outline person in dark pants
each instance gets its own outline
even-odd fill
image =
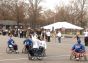
[[[78,41],[80,38],[79,34],[75,34],[77,35],[73,38],[76,38]]]
[[[18,35],[18,33],[17,28],[14,32],[14,36],[17,37]]]
[[[47,36],[47,41],[50,42],[50,36]]]
[[[21,30],[19,31],[20,35],[20,38],[23,38],[23,31]]]
[[[24,30],[23,33],[23,37],[26,38],[26,32],[28,31]]]
[[[88,37],[85,37],[84,41],[85,39],[85,46],[88,46]]]
[[[45,31],[42,31],[42,39],[46,38],[45,37]]]
[[[61,43],[61,33],[62,32],[58,31],[57,36],[59,43]]]
[[[46,33],[46,39],[49,43],[50,42],[50,38],[51,34],[49,29]]]
[[[84,33],[84,38],[85,46],[88,46],[88,31],[87,29]]]
[[[58,37],[58,40],[60,44],[61,42],[61,37]]]
[[[38,39],[42,38],[41,37],[41,29],[38,29],[36,32],[38,36]]]

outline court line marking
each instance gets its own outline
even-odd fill
[[[8,61],[12,61],[23,60],[27,60],[29,58],[18,58],[14,59],[1,59],[0,62]],[[70,55],[60,55],[56,56],[47,56],[43,58],[51,58],[49,57],[54,58],[55,58],[59,57],[57,58],[62,57],[70,57]],[[87,55],[88,55],[88,54],[87,53]]]
[[[15,59],[1,59],[0,62],[7,61],[12,61],[23,60],[28,59],[29,58],[19,58]],[[50,58],[55,57],[67,57],[71,55],[60,55],[58,56],[47,56],[43,58],[47,58],[52,57]]]
[[[20,60],[24,60],[29,58],[18,58],[16,59],[4,59],[0,60],[0,62],[5,61],[11,61]]]
[[[1,59],[0,62],[9,61],[14,61],[21,60],[25,60],[29,58],[18,58],[16,59]],[[47,56],[43,58],[45,58],[52,57],[50,58],[55,57],[66,57],[70,55],[61,55],[59,56]]]

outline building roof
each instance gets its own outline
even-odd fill
[[[0,24],[7,25],[17,25],[17,22],[16,21],[8,20],[0,20]]]

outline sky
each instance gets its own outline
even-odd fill
[[[61,6],[62,4],[66,5],[70,3],[68,2],[72,0],[43,0],[40,5],[42,5],[44,9],[55,9],[55,7],[56,5]]]
[[[42,8],[49,9],[54,9],[56,5],[60,6],[64,4],[65,5],[69,4],[69,1],[71,0],[42,0],[44,1],[40,4],[44,7]]]

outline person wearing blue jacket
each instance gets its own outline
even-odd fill
[[[30,47],[31,47],[31,49],[33,44],[32,39],[30,34],[24,41],[23,43],[25,46],[28,51]]]
[[[73,53],[77,54],[76,55],[76,59],[79,59],[80,53],[82,54],[83,53],[84,55],[85,51],[85,47],[82,43],[81,45],[81,41],[82,40],[78,39],[76,44],[73,45],[72,49]]]
[[[12,35],[10,35],[8,41],[7,40],[8,46],[9,48],[13,48],[14,44],[14,40],[12,39]]]
[[[8,47],[10,51],[15,52],[17,53],[18,51],[18,46],[12,38],[12,35],[9,35],[9,38],[7,42],[8,43]]]

